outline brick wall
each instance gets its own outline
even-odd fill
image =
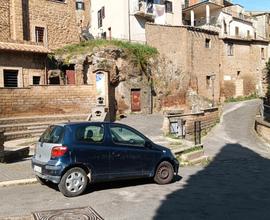
[[[0,41],[7,41],[10,37],[10,31],[9,8],[9,0],[0,0],[0,33]]]
[[[35,86],[27,88],[17,89],[12,89],[0,88],[1,97],[0,102],[0,117],[15,116],[37,115],[56,114],[86,114],[91,112],[91,108],[95,105],[95,89],[93,85],[86,85],[82,86]]]
[[[202,134],[204,134],[208,132],[212,127],[216,125],[219,119],[219,110],[218,108],[214,108],[212,109],[207,109],[202,111],[201,113],[188,115],[189,116],[184,116],[183,119],[186,120],[186,135],[187,139],[192,139],[194,134],[194,123],[197,121],[201,121],[201,126]]]
[[[175,116],[165,116],[165,118],[168,117],[169,119],[170,120],[165,119],[165,124],[166,123],[173,122],[178,122],[179,120],[183,120],[185,121],[185,125],[186,139],[190,140],[194,140],[194,123],[198,121],[202,122],[201,123],[201,135],[205,134],[210,131],[210,129],[218,123],[219,119],[220,113],[218,108],[211,108],[209,109],[205,109],[198,113],[190,114],[175,115]],[[163,127],[165,135],[169,132],[165,129],[169,129],[169,125],[164,124]]]

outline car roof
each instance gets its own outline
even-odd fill
[[[55,124],[53,125],[66,126],[72,126],[83,125],[87,125],[94,124],[92,125],[103,124],[119,125],[126,125],[124,124],[112,122],[108,122],[106,121],[102,122],[86,121],[81,121],[79,122],[70,122]]]

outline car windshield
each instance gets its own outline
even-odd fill
[[[62,140],[64,135],[64,127],[62,126],[55,126],[55,125],[47,128],[45,132],[44,132],[39,140],[40,142],[49,143],[61,143]]]

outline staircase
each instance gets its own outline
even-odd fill
[[[84,121],[88,118],[86,114],[82,114],[80,115],[50,115],[42,116],[24,117],[2,118],[0,120],[0,131],[4,131],[5,142],[6,141],[14,140],[16,139],[31,138],[40,136],[48,126],[52,124],[63,123],[71,121]]]

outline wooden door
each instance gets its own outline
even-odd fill
[[[71,85],[75,85],[75,71],[73,70],[66,70],[67,82],[67,84]]]
[[[132,112],[136,112],[141,111],[141,97],[140,90],[132,90],[131,93],[131,108]]]

